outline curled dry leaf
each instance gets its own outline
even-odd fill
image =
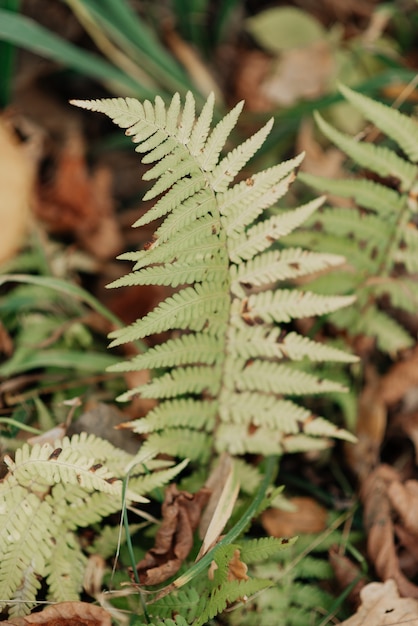
[[[107,168],[99,167],[93,173],[89,173],[85,157],[84,143],[79,133],[73,133],[68,140],[59,157],[54,179],[51,183],[39,186],[35,207],[37,216],[47,223],[52,232],[73,233],[84,248],[100,259],[113,258],[122,248],[123,242],[117,221],[114,214],[114,207],[111,187],[112,183],[111,174]]]
[[[304,533],[317,533],[321,532],[326,528],[327,516],[327,511],[313,499],[308,497],[296,497],[289,500],[294,506],[295,511],[284,511],[279,509],[271,508],[263,512],[261,519],[262,524],[267,533],[271,536],[276,537],[290,537]]]
[[[107,611],[100,607],[87,603],[74,601],[59,603],[49,607],[40,612],[31,614],[27,616],[14,618],[8,621],[3,621],[2,624],[9,626],[29,626],[33,625],[46,626],[111,626],[111,616]]]
[[[233,556],[228,564],[228,568],[227,579],[230,582],[236,580],[248,580],[249,576],[247,575],[248,567],[241,559],[241,553],[239,549],[235,549]],[[215,571],[219,568],[216,561],[212,561],[208,571],[208,579],[213,580]]]
[[[4,262],[17,252],[23,241],[29,221],[29,210],[33,189],[35,169],[35,164],[28,156],[23,145],[18,143],[14,131],[0,118],[0,228],[0,263]]]
[[[401,598],[394,580],[388,580],[384,583],[371,583],[365,586],[360,593],[361,601],[361,605],[354,616],[342,622],[340,626],[393,626],[397,624],[408,624],[408,626],[418,626],[418,601],[412,598]]]
[[[367,551],[370,559],[374,565],[376,573],[382,580],[394,579],[401,595],[410,597],[418,598],[418,587],[410,582],[401,568],[398,551],[396,544],[401,538],[401,533],[396,534],[397,528],[394,523],[394,512],[392,504],[395,500],[394,492],[402,487],[398,473],[388,465],[379,465],[364,481],[360,494],[364,508],[364,523],[367,534]],[[401,512],[405,504],[402,493],[397,502]]]
[[[154,547],[150,549],[136,567],[142,585],[155,585],[165,581],[177,572],[193,546],[193,533],[197,529],[203,507],[207,504],[210,494],[208,488],[203,488],[194,494],[178,490],[174,482],[166,490],[165,499],[162,506],[162,523],[156,534]]]

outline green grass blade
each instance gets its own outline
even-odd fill
[[[53,277],[48,277],[26,274],[5,274],[0,276],[0,286],[9,282],[13,282],[36,285],[53,289],[69,296],[88,305],[100,314],[106,319],[119,328],[123,326],[122,322],[108,309],[93,296],[80,287],[68,281]]]
[[[112,91],[119,94],[134,95],[140,98],[153,98],[156,94],[151,91],[117,68],[94,54],[81,49],[64,40],[28,17],[13,13],[0,8],[0,40],[19,46],[43,57],[47,58],[99,81],[103,83]]]

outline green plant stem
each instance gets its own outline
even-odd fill
[[[242,533],[256,513],[273,479],[278,467],[278,456],[269,456],[266,461],[266,466],[265,473],[258,490],[253,500],[243,515],[224,537],[207,553],[198,561],[184,574],[179,577],[169,585],[160,590],[154,599],[156,601],[167,595],[174,590],[182,587],[202,572],[209,567],[214,558],[215,553],[221,546],[231,544]]]

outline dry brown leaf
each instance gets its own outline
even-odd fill
[[[395,415],[391,423],[391,429],[395,431],[395,432],[401,430],[411,441],[414,447],[415,451],[415,463],[418,464],[418,411],[415,411],[411,413],[406,413]]]
[[[0,353],[8,357],[12,355],[14,348],[13,341],[10,335],[5,327],[0,320]]]
[[[165,499],[162,506],[162,523],[156,534],[154,547],[150,549],[136,567],[142,585],[154,585],[163,582],[176,573],[188,555],[193,545],[193,533],[197,529],[203,508],[209,499],[210,491],[204,487],[194,494],[178,490],[176,484],[170,484],[166,490]]]
[[[0,263],[4,262],[17,252],[22,243],[29,224],[29,210],[33,191],[35,172],[35,163],[28,155],[23,144],[19,143],[13,131],[5,121],[0,118],[0,143],[1,147],[0,154]]]
[[[337,546],[332,546],[329,551],[329,561],[333,570],[337,584],[342,591],[346,590],[352,583],[357,580],[356,584],[354,585],[347,598],[352,606],[357,607],[360,603],[360,593],[366,584],[364,575],[360,568],[350,560],[347,556],[340,553],[340,548]]]
[[[39,218],[46,222],[52,232],[74,234],[82,246],[96,257],[102,259],[113,258],[122,249],[123,243],[118,223],[114,214],[114,206],[111,186],[112,180],[110,170],[104,167],[98,167],[93,173],[89,173],[85,157],[85,147],[80,135],[74,132],[68,140],[59,157],[54,179],[51,183],[39,186],[35,207],[35,211]]]
[[[240,580],[248,580],[249,578],[247,574],[248,567],[241,559],[241,553],[239,549],[236,549],[231,559],[228,564],[227,581]],[[212,561],[208,571],[208,578],[213,581],[215,572],[218,568],[216,561]]]
[[[284,51],[276,63],[272,73],[261,86],[261,93],[275,106],[289,107],[302,99],[313,99],[319,97],[327,92],[336,70],[336,61],[330,45],[327,41],[317,41],[303,48],[295,48]]]
[[[414,387],[418,386],[418,345],[409,351],[405,359],[396,362],[386,375],[381,378],[381,400],[388,405],[392,405],[401,400],[408,390]]]
[[[291,504],[295,507],[295,511],[284,511],[279,509],[271,508],[264,511],[261,517],[261,521],[264,528],[269,535],[275,537],[290,537],[305,533],[317,533],[321,532],[326,528],[327,518],[327,511],[313,499],[308,497],[295,497],[290,499]]]
[[[7,626],[29,626],[33,624],[44,626],[111,626],[111,617],[109,613],[102,608],[89,603],[79,602],[74,601],[59,603],[49,607],[37,613],[33,613],[24,617],[18,617],[1,623]]]
[[[315,138],[313,121],[309,118],[304,120],[300,127],[297,139],[297,153],[305,152],[305,156],[301,166],[301,169],[312,174],[332,178],[343,178],[345,175],[342,165],[345,159],[344,155],[338,148],[330,147],[325,150]],[[331,197],[333,203],[334,199],[340,205],[349,206],[352,201],[344,199]]]
[[[344,445],[346,460],[350,468],[359,479],[361,483],[377,465],[379,460],[380,448],[385,434],[387,419],[387,412],[386,407],[382,400],[381,393],[381,384],[380,380],[374,372],[369,371],[367,375],[367,381],[359,397],[358,406],[358,413],[355,434],[357,438],[357,443],[348,443]]]
[[[404,484],[399,481],[393,481],[388,486],[388,496],[391,504],[399,516],[404,527],[411,533],[415,533],[418,540],[418,481],[414,480],[407,480]]]
[[[418,626],[418,601],[412,598],[401,598],[397,589],[395,581],[390,579],[383,583],[371,583],[365,586],[360,593],[362,603],[355,615],[342,622],[340,626],[393,626],[397,624],[406,624],[409,626]]]
[[[409,581],[401,568],[396,545],[395,525],[393,519],[393,513],[389,493],[392,483],[400,484],[399,475],[392,467],[382,464],[373,471],[364,481],[360,494],[364,508],[364,523],[367,534],[367,551],[370,559],[374,565],[376,573],[382,580],[394,579],[397,584],[400,594],[404,596],[418,598],[418,587]]]

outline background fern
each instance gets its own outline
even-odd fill
[[[355,204],[350,207],[325,207],[305,223],[304,228],[285,239],[288,245],[307,245],[311,250],[341,251],[347,260],[345,265],[327,276],[310,283],[310,288],[320,294],[332,293],[337,285],[348,295],[356,293],[357,297],[356,306],[330,314],[329,320],[353,337],[366,335],[383,351],[393,355],[398,351],[414,345],[414,339],[408,329],[400,320],[397,311],[415,314],[418,306],[418,288],[416,278],[418,267],[418,232],[416,226],[416,191],[418,168],[418,127],[412,119],[389,107],[374,101],[345,87],[341,87],[342,94],[362,114],[385,134],[376,145],[347,136],[333,128],[317,113],[316,120],[321,131],[350,157],[356,166],[367,170],[356,169],[352,178],[336,180],[301,174],[300,179],[311,186],[331,195],[352,199]]]
[[[236,124],[243,105],[239,104],[212,129],[213,97],[209,97],[199,116],[195,117],[194,97],[189,93],[182,108],[176,94],[167,109],[160,98],[142,104],[130,98],[73,103],[84,108],[105,113],[131,136],[144,163],[153,164],[143,178],[155,181],[143,200],[157,199],[153,207],[133,225],[138,226],[163,218],[146,250],[127,253],[121,257],[135,263],[132,272],[113,283],[112,287],[156,283],[177,289],[151,312],[128,327],[113,333],[111,347],[167,331],[176,331],[172,337],[128,362],[115,365],[114,371],[158,369],[150,383],[128,391],[119,399],[128,400],[135,394],[157,399],[160,404],[145,417],[132,423],[132,429],[148,435],[144,446],[170,454],[204,460],[209,458],[211,450],[241,454],[248,452],[266,454],[308,448],[311,440],[326,446],[325,436],[348,438],[348,434],[322,419],[312,421],[311,413],[303,410],[292,400],[283,401],[282,397],[340,391],[344,388],[337,382],[319,379],[316,375],[292,366],[292,361],[324,360],[354,361],[353,357],[287,332],[284,324],[294,319],[327,313],[352,303],[354,297],[324,296],[277,287],[278,281],[286,281],[341,264],[344,260],[340,255],[307,252],[298,247],[280,251],[271,247],[281,236],[290,232],[320,206],[321,199],[279,216],[264,218],[265,210],[284,195],[295,177],[295,168],[302,162],[300,156],[230,185],[269,134],[272,124],[271,120],[252,137],[225,155],[221,156],[230,132]]]

